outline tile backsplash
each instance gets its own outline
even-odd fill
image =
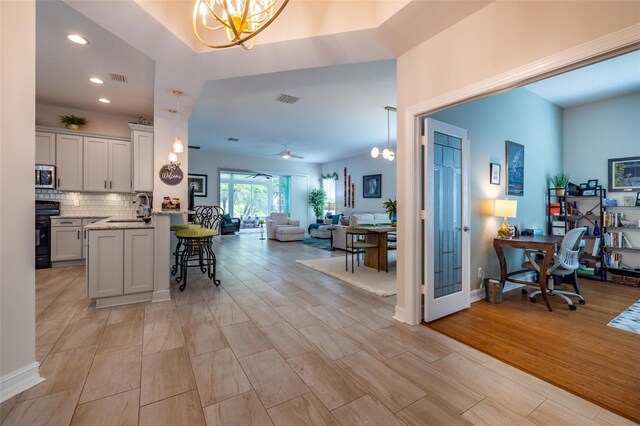
[[[36,200],[57,201],[61,203],[61,215],[77,215],[102,217],[113,216],[123,218],[130,218],[135,217],[136,213],[137,204],[133,204],[134,194],[100,193],[61,192],[56,190],[42,189],[36,189]]]

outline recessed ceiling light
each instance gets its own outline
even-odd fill
[[[99,98],[98,101],[103,103],[107,103],[107,104],[111,102],[109,99],[105,98]]]
[[[67,37],[69,40],[75,43],[79,44],[84,45],[88,44],[88,40],[81,36],[76,34],[69,34]]]
[[[96,77],[92,77],[88,80],[91,82],[95,84],[103,84],[104,82],[100,78]]]

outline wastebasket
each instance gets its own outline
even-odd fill
[[[495,303],[498,304],[502,303],[502,287],[499,280],[493,279],[485,279],[485,286],[486,300],[491,303]]]

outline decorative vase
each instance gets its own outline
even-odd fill
[[[556,196],[559,197],[564,197],[565,195],[565,188],[555,188]]]
[[[75,124],[67,124],[65,127],[69,129],[76,130],[80,129],[79,128],[79,125]]]
[[[395,227],[396,225],[397,227],[397,219],[396,212],[394,212],[392,216],[391,223],[391,225]]]
[[[600,230],[598,226],[598,221],[595,221],[595,223],[593,233],[594,236],[599,236],[600,234]]]

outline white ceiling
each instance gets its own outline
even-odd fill
[[[525,86],[529,90],[559,106],[565,108],[640,91],[640,50],[572,71]]]
[[[61,1],[37,1],[36,6],[37,21],[36,40],[36,102],[130,117],[143,116],[153,118],[154,76],[154,61]],[[79,33],[89,40],[89,45],[79,45],[71,42],[66,38],[69,33]],[[109,72],[124,75],[128,78],[128,83],[110,81]],[[87,80],[95,75],[105,82],[101,85],[95,85]],[[100,96],[110,99],[111,104],[104,104],[97,101]]]
[[[229,153],[263,157],[267,157],[283,150],[283,144],[287,144],[292,153],[306,157],[301,161],[322,163],[366,153],[374,146],[384,147],[387,143],[387,112],[385,106],[396,106],[396,60],[364,63],[318,68],[212,81],[206,83],[189,119],[189,144]],[[301,98],[294,105],[274,101],[281,93]],[[391,144],[395,147],[396,131],[396,112],[391,112],[390,120]],[[240,142],[228,142],[229,137],[239,138]]]

